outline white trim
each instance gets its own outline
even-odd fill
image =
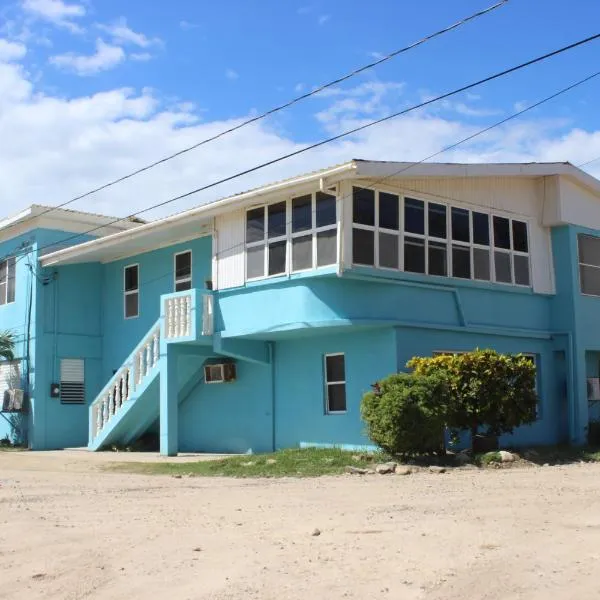
[[[6,263],[6,281],[0,282],[0,286],[4,286],[4,302],[0,297],[0,307],[10,305],[16,303],[17,279],[16,266],[17,262],[15,256],[10,256],[4,260],[0,261],[0,266]],[[14,288],[13,286],[14,296],[10,302],[8,299],[9,282],[11,278],[10,270],[10,265],[11,261],[13,264],[13,271]]]
[[[177,292],[176,288],[178,283],[185,283],[189,281],[190,287],[186,289],[192,289],[193,275],[193,254],[192,249],[187,249],[173,254],[173,292]],[[183,277],[178,279],[177,274],[177,257],[185,255],[186,254],[190,254],[190,273],[189,277]],[[184,290],[178,290],[181,291],[186,291]]]
[[[339,353],[327,353],[323,355],[323,361],[324,399],[324,403],[325,415],[330,415],[343,414],[347,413],[347,409],[346,368],[345,353],[341,352]],[[327,359],[330,357],[335,357],[341,355],[344,359],[344,380],[340,381],[328,381],[327,376]],[[345,400],[345,409],[343,410],[335,411],[329,410],[329,387],[332,385],[341,385],[344,384]]]
[[[139,263],[132,263],[134,264],[127,265],[123,267],[123,311],[124,319],[127,320],[138,318],[140,315],[140,273],[141,271]],[[126,270],[134,267],[137,268],[137,288],[134,290],[126,290]],[[126,305],[127,296],[131,296],[133,295],[137,295],[137,311],[135,315],[127,315],[127,303]]]

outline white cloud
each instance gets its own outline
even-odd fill
[[[151,54],[147,52],[143,52],[141,53],[134,53],[130,55],[129,56],[130,59],[134,61],[141,62],[145,62],[150,60],[153,58],[152,54]]]
[[[179,21],[179,26],[182,30],[186,31],[198,28],[199,26],[198,24],[184,20]]]
[[[125,53],[121,47],[108,44],[101,39],[96,39],[96,52],[91,55],[81,55],[70,52],[65,54],[50,57],[49,62],[58,68],[76,73],[77,75],[86,76],[95,74],[102,71],[109,70],[125,60]]]
[[[303,83],[297,83],[294,87],[294,91],[298,93],[299,93],[303,91],[305,87]]]
[[[324,14],[325,15],[320,15],[318,19],[318,24],[321,26],[325,24],[325,23],[331,19],[330,15]]]
[[[11,42],[7,40],[0,38],[0,61],[9,61],[18,60],[22,59],[25,55],[27,51],[26,46],[21,43]]]
[[[239,75],[235,70],[228,68],[225,73],[225,77],[230,80],[237,80],[239,77]]]
[[[164,103],[155,91],[124,88],[70,98],[42,92],[18,62],[0,62],[0,140],[10,140],[10,144],[0,144],[0,218],[35,203],[57,204],[242,122],[248,115],[222,120],[201,120],[199,108],[184,101]],[[260,121],[179,157],[141,175],[71,205],[72,208],[122,216],[303,147],[296,137],[277,129],[277,121]],[[237,191],[357,157],[386,160],[419,160],[477,131],[478,127],[464,121],[458,113],[440,114],[423,109],[282,162],[261,171],[141,216],[149,218],[176,212]],[[561,120],[530,118],[513,121],[443,155],[436,160],[469,162],[494,161],[568,160],[576,164],[600,155],[600,131],[578,129]],[[369,82],[325,96],[318,101],[323,110],[331,109],[325,127],[339,133],[348,123],[365,122],[405,101],[403,84],[395,82]],[[309,143],[324,137],[323,131],[302,137]],[[590,172],[600,175],[600,162],[589,166]]]
[[[109,35],[115,44],[132,44],[142,48],[146,48],[163,43],[159,38],[150,38],[143,34],[132,30],[127,24],[127,20],[122,17],[110,25],[101,24],[97,24],[97,27]]]
[[[85,16],[86,10],[84,6],[80,4],[69,4],[61,0],[23,0],[22,5],[24,11],[37,18],[53,23],[54,25],[68,29],[74,33],[80,33],[84,30],[72,20]]]
[[[380,60],[384,58],[385,55],[382,53],[377,51],[373,51],[368,53],[369,54],[367,55],[376,60]]]

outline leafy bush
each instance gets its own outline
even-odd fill
[[[447,387],[444,379],[434,375],[394,374],[382,380],[373,386],[373,391],[366,393],[362,399],[361,414],[365,422],[370,439],[388,453],[394,455],[409,455],[421,453],[435,453],[443,450],[444,416],[444,407],[447,400]]]
[[[445,421],[448,427],[456,432],[463,430],[470,430],[473,438],[480,428],[484,428],[487,435],[498,435],[512,432],[516,427],[535,421],[537,400],[535,389],[535,366],[529,357],[521,355],[505,355],[492,350],[477,350],[469,353],[441,355],[434,357],[415,357],[406,364],[417,376],[437,376],[445,380],[448,387],[448,399],[445,415]]]

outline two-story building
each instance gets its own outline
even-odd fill
[[[86,445],[93,451],[110,444],[128,444],[146,432],[158,432],[163,455],[180,451],[243,452],[312,445],[368,446],[360,416],[360,398],[375,380],[403,369],[411,356],[491,347],[503,352],[530,354],[536,365],[539,400],[538,421],[503,439],[506,444],[584,443],[590,418],[589,395],[598,396],[600,303],[600,182],[568,163],[528,164],[419,164],[356,160],[286,180],[147,223],[37,207],[0,223],[0,330],[11,329],[17,337],[17,361],[0,364],[0,395],[5,401],[0,437],[23,438],[34,450]],[[27,412],[14,411],[15,388],[25,391]]]

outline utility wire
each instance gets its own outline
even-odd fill
[[[575,165],[579,168],[581,168],[600,160],[600,156],[598,156],[594,158],[583,163],[582,163]]]
[[[516,112],[454,143],[418,161],[412,163],[385,176],[369,182],[370,187],[375,187],[388,179],[396,176],[439,155],[457,147],[506,123],[572,90],[577,87],[586,83],[600,75],[600,70],[574,83],[569,85],[523,109]],[[168,272],[143,282],[139,284],[138,290],[157,281],[171,277],[175,274],[170,269]],[[241,242],[223,249],[216,253],[216,259],[222,254],[234,250],[239,247],[245,246],[245,242]],[[440,198],[452,201],[457,200],[446,196],[435,194]],[[348,195],[341,200],[344,201],[351,197]],[[287,221],[286,226],[292,223]]]
[[[344,82],[357,75],[375,67],[432,40],[456,29],[469,22],[485,15],[505,5],[510,0],[502,0],[493,5],[470,15],[458,21],[453,24],[424,37],[375,61],[360,67],[334,80],[319,86],[310,91],[282,104],[272,108],[262,113],[181,150],[160,159],[125,175],[113,180],[64,202],[56,206],[50,207],[36,216],[41,216],[52,211],[63,207],[120,183],[158,166],[184,154],[200,147],[292,106],[329,88]]]
[[[389,120],[479,86],[568,51],[600,38],[600,33],[598,33],[525,62],[496,73],[438,96],[389,115],[304,147],[216,181],[150,206],[123,218],[118,218],[84,232],[67,237],[59,242],[39,247],[38,251],[67,242],[119,222],[129,220],[133,217],[167,205],[251,173],[258,171],[266,167],[325,145]]]

